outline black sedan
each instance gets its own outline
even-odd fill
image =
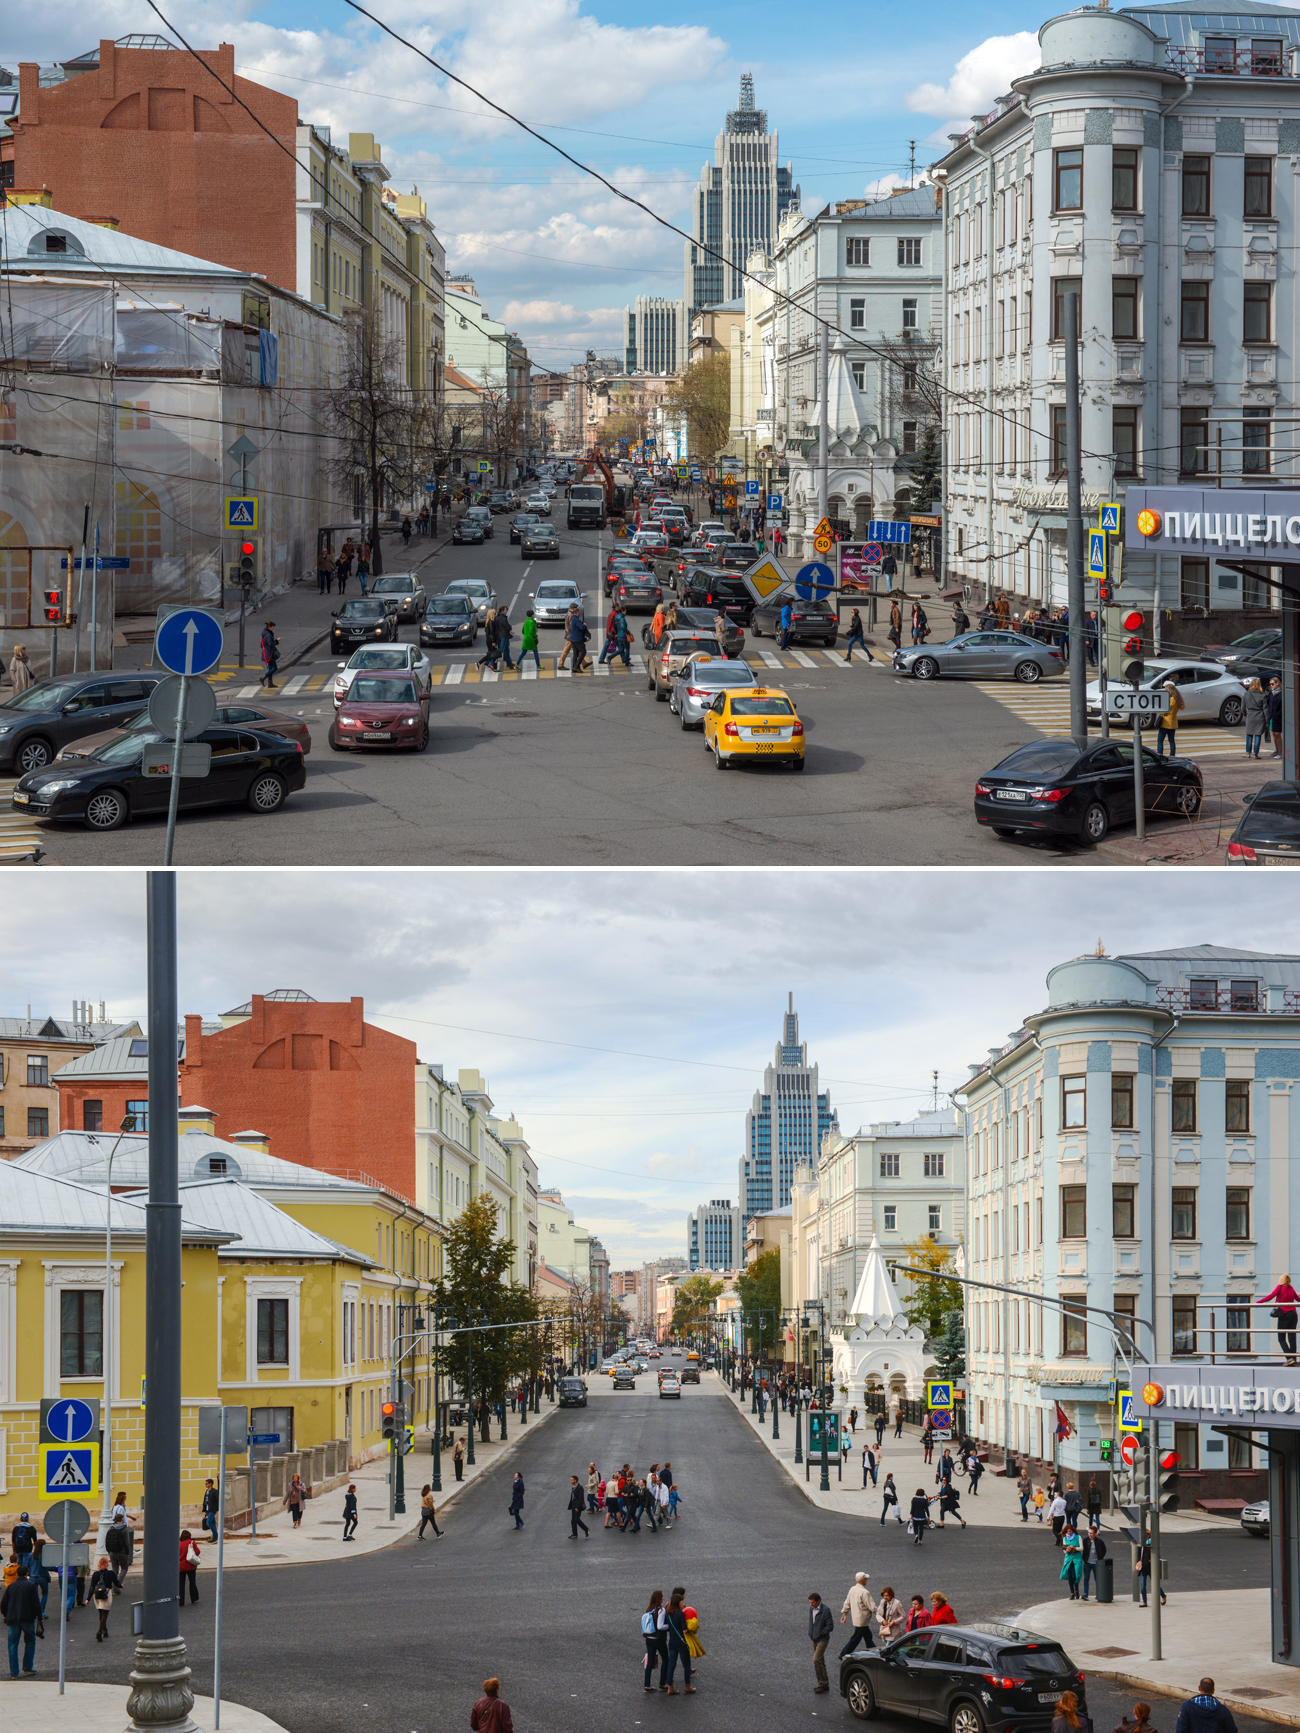
[[[751,630],[756,638],[766,633],[779,637],[781,612],[788,601],[792,608],[791,642],[816,642],[833,647],[837,641],[839,625],[837,608],[829,602],[814,599],[805,601],[787,594],[779,594],[755,606],[751,622]]]
[[[857,1650],[840,1661],[840,1690],[854,1716],[866,1720],[880,1712],[940,1724],[954,1733],[1048,1733],[1059,1701],[1066,1690],[1077,1696],[1081,1725],[1086,1725],[1085,1679],[1056,1640],[998,1622],[935,1626],[906,1636],[880,1650]]]
[[[476,639],[478,627],[477,611],[465,594],[433,596],[419,628],[419,642],[421,646],[446,645],[472,647]]]
[[[697,565],[677,577],[677,592],[683,604],[692,607],[705,607],[722,612],[739,625],[749,625],[755,612],[754,598],[741,579],[734,574],[710,565]]]
[[[360,644],[382,641],[395,641],[398,635],[398,624],[396,614],[383,600],[367,597],[348,600],[332,618],[330,633],[330,651],[335,654],[355,648]]]
[[[1237,866],[1300,866],[1300,782],[1276,780],[1265,783],[1249,800],[1228,845],[1226,858],[1227,864]]]
[[[511,545],[518,543],[522,540],[525,530],[541,521],[539,513],[521,512],[514,515],[510,522],[509,533]]]
[[[100,747],[91,756],[23,775],[11,796],[14,808],[36,818],[58,821],[75,820],[98,832],[117,829],[130,818],[167,813],[170,794],[170,774],[145,774],[142,749],[168,745],[156,731],[128,733]],[[272,813],[282,806],[288,794],[303,787],[307,775],[300,742],[251,728],[211,727],[198,738],[213,749],[208,776],[181,779],[179,809],[243,803],[256,813]]]
[[[482,545],[485,539],[484,525],[479,519],[466,515],[457,520],[452,531],[451,540],[453,544],[461,544]]]
[[[36,771],[50,764],[63,746],[80,737],[121,727],[131,720],[145,704],[162,675],[155,673],[100,673],[60,676],[38,681],[0,708],[0,770]]]
[[[1134,821],[1136,811],[1132,741],[1092,740],[1081,752],[1070,739],[1051,738],[1034,741],[1017,749],[977,781],[974,804],[977,821],[1003,837],[1022,832],[1073,837],[1093,844],[1100,843],[1114,825]],[[1160,758],[1143,746],[1144,811],[1192,819],[1200,810],[1203,778],[1196,764],[1181,758]]]
[[[663,597],[662,587],[651,572],[635,573],[626,569],[616,573],[616,580],[610,588],[610,593],[617,605],[623,608],[625,612],[640,611],[653,613]]]

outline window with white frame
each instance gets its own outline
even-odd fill
[[[932,1178],[945,1176],[945,1151],[938,1152],[926,1152],[923,1156],[923,1168],[924,1176]]]
[[[918,266],[922,263],[921,254],[922,243],[919,237],[913,238],[899,238],[898,243],[898,256],[897,261],[900,266]]]
[[[918,301],[914,298],[904,298],[902,306],[902,329],[907,330],[913,330],[918,328]]]
[[[850,266],[870,266],[870,238],[852,237],[846,240],[846,263]]]
[[[941,1205],[931,1204],[928,1208],[928,1225],[929,1231],[934,1232],[941,1231]]]
[[[880,1159],[880,1177],[899,1177],[900,1171],[900,1153],[896,1152],[881,1152]]]
[[[865,298],[851,298],[849,303],[850,321],[850,329],[865,329]]]
[[[888,1232],[896,1231],[897,1225],[897,1205],[886,1205],[884,1209],[884,1229]]]

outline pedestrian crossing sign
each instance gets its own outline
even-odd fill
[[[1120,527],[1120,504],[1111,502],[1102,504],[1100,508],[1098,528],[1104,532],[1118,534]]]
[[[926,1389],[927,1407],[932,1410],[950,1410],[953,1405],[953,1387],[951,1381],[927,1381]]]
[[[1088,549],[1088,576],[1104,577],[1106,573],[1106,533],[1101,530],[1090,530]]]
[[[1135,1411],[1133,1391],[1119,1390],[1120,1429],[1125,1433],[1140,1433],[1142,1429],[1142,1420]]]
[[[45,1444],[39,1446],[42,1494],[48,1499],[66,1495],[95,1495],[98,1490],[98,1445],[91,1443],[77,1445]]]
[[[227,496],[224,501],[225,513],[225,527],[228,532],[255,531],[258,527],[258,499],[254,496]]]

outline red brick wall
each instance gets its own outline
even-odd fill
[[[127,1100],[146,1100],[148,1095],[147,1078],[142,1076],[129,1082],[109,1081],[86,1077],[61,1081],[57,1073],[53,1076],[59,1090],[59,1125],[62,1130],[84,1130],[83,1104],[87,1100],[102,1102],[102,1127],[105,1133],[117,1134],[127,1110]]]
[[[117,49],[111,41],[100,41],[100,68],[57,86],[40,90],[35,63],[20,64],[20,114],[13,119],[16,187],[50,189],[55,210],[73,217],[116,216],[124,233],[239,270],[260,273],[281,287],[296,290],[295,165],[274,140],[294,150],[298,100],[234,76],[234,48],[227,43],[198,57],[219,76],[213,78],[185,51]],[[223,89],[218,78],[234,90],[251,115]],[[275,135],[267,138],[252,114]]]
[[[335,1003],[266,1000],[254,994],[250,1019],[204,1036],[199,1016],[186,1016],[186,1057],[180,1068],[181,1105],[202,1105],[217,1114],[217,1135],[229,1139],[240,1130],[257,1129],[269,1135],[271,1155],[321,1169],[361,1169],[408,1197],[414,1197],[416,1044],[364,1022],[362,998]]]

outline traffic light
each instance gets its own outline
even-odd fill
[[[1176,1451],[1170,1450],[1161,1455],[1159,1467],[1157,1503],[1161,1513],[1176,1511],[1180,1501],[1178,1491],[1179,1475],[1177,1471],[1182,1456]]]
[[[1114,600],[1114,586],[1108,577],[1100,581],[1099,588],[1099,596],[1100,604],[1104,606],[1112,604]]]
[[[249,591],[255,591],[259,588],[262,574],[262,540],[258,537],[244,537],[238,545],[238,570],[235,581]]]
[[[44,606],[44,616],[46,623],[56,625],[63,624],[63,615],[62,594],[58,588],[43,590]]]
[[[1141,632],[1145,622],[1142,612],[1132,611],[1124,615],[1122,622],[1125,637],[1122,646],[1122,656],[1121,671],[1125,679],[1135,686],[1141,682],[1145,672],[1145,667],[1142,658]]]
[[[406,1421],[404,1403],[388,1400],[381,1405],[382,1427],[382,1435],[385,1442],[401,1441],[404,1432]]]
[[[1105,1463],[1110,1463],[1113,1449],[1113,1441],[1108,1439],[1101,1439],[1099,1442],[1099,1448],[1100,1460]]]

